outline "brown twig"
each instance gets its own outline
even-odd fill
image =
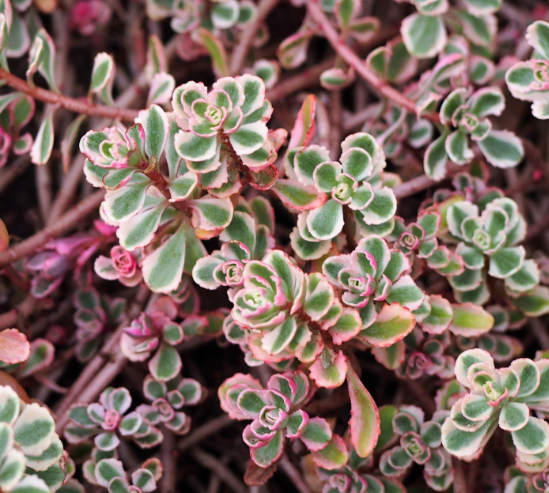
[[[453,485],[454,489],[454,493],[467,493],[471,490],[468,489],[466,478],[463,469],[463,464],[460,460],[455,457],[452,457],[452,462],[454,469],[454,480]]]
[[[280,0],[260,0],[257,7],[256,17],[252,25],[248,27],[242,32],[239,43],[235,47],[232,54],[230,69],[230,74],[237,75],[242,70],[247,53],[260,26],[270,12]]]
[[[174,434],[171,430],[164,428],[163,432],[164,438],[161,445],[161,454],[163,470],[160,486],[160,491],[167,492],[176,491],[177,475],[176,463],[177,451],[175,447],[175,438]]]
[[[104,197],[104,190],[99,190],[82,201],[64,215],[60,217],[56,223],[43,229],[34,235],[0,254],[0,266],[4,266],[14,261],[24,257],[34,252],[45,245],[51,238],[55,238],[65,233],[76,225],[83,218],[97,209]]]
[[[338,54],[345,62],[355,69],[358,74],[380,93],[398,106],[403,107],[411,113],[416,115],[416,106],[415,102],[403,95],[403,93],[393,88],[371,71],[370,71],[366,65],[350,47],[346,45],[321,9],[318,5],[317,0],[308,0],[307,5],[308,11],[315,22],[320,26],[322,33],[327,39]],[[423,117],[435,122],[441,121],[436,113],[423,114]]]
[[[3,169],[0,175],[0,194],[11,184],[11,182],[26,170],[30,163],[30,157],[28,153],[15,159],[12,164],[7,167]]]
[[[300,493],[311,493],[311,491],[305,482],[300,472],[294,464],[284,455],[280,461],[280,466],[282,470],[291,480],[293,484]]]
[[[17,325],[19,325],[19,321],[28,317],[34,310],[37,304],[38,300],[31,294],[29,294],[22,303],[13,309],[0,315],[0,329],[13,328]]]
[[[197,428],[189,435],[179,442],[177,449],[182,452],[201,442],[205,438],[232,424],[233,420],[226,415],[223,415],[212,420]]]
[[[0,67],[0,79],[5,80],[7,85],[36,99],[53,105],[57,104],[70,111],[77,113],[130,121],[132,121],[138,116],[138,111],[133,109],[125,109],[94,104],[84,99],[77,99],[63,95],[38,87],[30,87],[27,82],[8,72]]]
[[[64,178],[60,189],[58,190],[56,198],[50,209],[49,216],[45,225],[50,226],[54,224],[69,205],[80,182],[83,175],[82,171],[84,166],[85,160],[84,156],[80,155],[74,161],[68,172]]]
[[[214,456],[205,452],[199,448],[196,447],[191,449],[190,453],[197,462],[203,466],[209,469],[215,474],[219,476],[222,481],[236,493],[248,493],[247,489],[244,485],[230,469]]]

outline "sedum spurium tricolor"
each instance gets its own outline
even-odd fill
[[[535,361],[521,357],[530,344],[510,332],[549,312],[549,260],[529,250],[527,220],[535,216],[515,194],[527,185],[512,183],[508,193],[487,183],[514,179],[514,168],[525,158],[541,173],[542,161],[517,125],[507,125],[505,84],[514,98],[531,102],[534,118],[549,119],[549,24],[540,18],[526,29],[526,43],[514,52],[507,47],[529,17],[517,15],[500,0],[396,0],[409,3],[397,36],[387,40],[383,24],[361,0],[291,0],[292,7],[308,9],[297,31],[280,41],[266,18],[276,2],[237,0],[148,1],[131,6],[154,26],[165,18],[175,35],[166,47],[155,33],[118,74],[113,54],[95,54],[86,101],[64,97],[56,44],[35,12],[49,13],[46,1],[0,0],[0,79],[17,90],[0,95],[0,168],[19,155],[42,167],[59,157],[66,172],[78,146],[88,183],[105,191],[94,229],[60,239],[55,226],[41,245],[2,270],[12,289],[26,292],[47,311],[68,286],[76,286],[60,312],[24,327],[32,341],[14,328],[0,333],[0,360],[4,378],[34,379],[51,391],[68,395],[63,434],[76,458],[79,449],[84,480],[111,493],[140,493],[161,489],[162,465],[156,457],[125,464],[135,444],[146,451],[191,431],[191,406],[202,406],[208,393],[199,368],[189,365],[193,379],[182,376],[184,354],[214,339],[229,354],[231,343],[254,374],[215,375],[221,407],[232,419],[249,421],[241,436],[253,459],[245,478],[251,483],[272,473],[279,463],[287,473],[304,454],[326,493],[401,493],[417,464],[429,489],[462,493],[452,459],[477,460],[498,427],[509,433],[507,446],[517,465],[507,470],[505,493],[543,492],[549,489],[549,372],[546,347]],[[54,418],[44,406],[26,401],[9,386],[0,386],[0,490],[17,493],[84,490],[72,476],[75,467],[54,429]],[[113,372],[81,400],[50,379],[57,346],[66,346],[66,358]],[[409,405],[377,407],[373,365],[376,371],[409,385],[410,397],[422,390],[435,395],[436,410]],[[71,5],[71,28],[101,41],[117,10],[97,0]],[[206,56],[211,60],[212,84],[175,78],[167,69],[173,52],[187,62]],[[306,74],[286,75],[281,69],[295,69],[316,58],[314,37],[324,37],[337,55]],[[142,69],[129,89],[146,89],[140,112],[116,107],[127,97],[118,86]],[[125,365],[141,367],[129,388],[108,386]],[[41,167],[37,180],[41,215],[48,207],[48,168]],[[26,82],[8,71],[8,60],[27,56]],[[382,97],[365,104],[359,75]],[[348,87],[356,84],[354,114],[347,122]],[[109,116],[103,130],[85,122],[88,115]],[[81,115],[61,126],[59,112],[72,108]],[[398,202],[430,187],[424,202]],[[315,84],[320,88],[314,95],[287,96]],[[74,331],[55,324],[66,316],[70,309]],[[73,176],[59,187],[60,203],[64,201]],[[26,319],[24,303],[6,315]],[[65,125],[59,152],[54,151],[56,134]],[[533,322],[536,337],[544,343],[543,326]],[[122,294],[103,294],[104,281]],[[56,218],[41,217],[49,227]]]

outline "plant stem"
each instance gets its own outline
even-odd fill
[[[97,210],[104,197],[104,190],[99,190],[80,202],[73,208],[58,219],[55,224],[45,228],[34,235],[0,254],[0,267],[33,253],[37,250],[45,245],[50,239],[58,237],[65,233],[76,225],[80,221],[89,214]]]
[[[374,73],[368,69],[364,61],[360,59],[352,49],[346,45],[319,6],[316,0],[308,0],[307,5],[308,11],[313,19],[319,26],[323,35],[324,35],[339,55],[345,62],[356,70],[367,82],[384,96],[395,103],[395,105],[403,107],[411,113],[416,115],[416,106],[415,102],[405,96],[400,92],[389,85]],[[435,122],[440,122],[438,114],[433,113],[423,115],[423,117]]]
[[[11,310],[0,315],[0,329],[12,328],[16,325],[19,325],[20,320],[27,318],[33,311],[37,304],[38,300],[31,294],[29,294],[22,303],[15,308]]]
[[[52,226],[66,209],[70,202],[83,176],[83,170],[85,159],[83,155],[79,155],[74,161],[64,178],[62,184],[50,209],[48,218],[46,222],[46,226]]]
[[[0,194],[10,185],[12,181],[25,171],[30,163],[30,158],[29,154],[27,154],[17,158],[7,167],[3,169],[0,175]]]
[[[197,428],[189,435],[179,442],[177,449],[182,452],[201,442],[205,438],[232,424],[233,420],[226,415],[222,415],[212,420]]]
[[[161,455],[163,470],[162,477],[160,483],[160,491],[167,492],[176,491],[177,477],[176,460],[178,452],[177,452],[175,444],[175,438],[174,434],[171,430],[164,428],[163,432],[164,438],[161,445]]]
[[[454,480],[453,485],[454,489],[454,493],[468,493],[469,489],[468,490],[466,478],[463,469],[463,465],[461,461],[455,457],[452,457],[452,464],[454,468]]]
[[[271,10],[275,7],[279,0],[260,0],[257,6],[257,10],[256,17],[252,25],[244,29],[239,42],[235,47],[232,54],[230,68],[230,73],[237,76],[243,68],[246,56],[256,34],[261,24],[265,19]]]
[[[218,475],[223,482],[236,493],[248,493],[247,489],[231,470],[215,457],[196,447],[196,448],[191,449],[190,453],[197,462],[203,466],[211,470],[214,474]]]
[[[291,480],[293,484],[300,493],[311,493],[311,491],[303,479],[301,474],[297,467],[290,461],[286,455],[283,455],[280,461],[280,467],[284,472]]]
[[[0,79],[6,81],[7,85],[36,99],[51,104],[58,104],[68,110],[78,113],[123,120],[132,121],[137,117],[139,111],[132,109],[125,109],[95,104],[91,103],[84,99],[77,99],[66,96],[38,87],[30,87],[27,82],[8,72],[0,67]]]

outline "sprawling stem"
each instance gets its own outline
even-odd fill
[[[0,266],[4,266],[10,263],[33,253],[44,246],[50,239],[59,237],[75,226],[85,217],[97,209],[104,197],[104,191],[100,190],[86,198],[65,214],[54,224],[43,229],[34,235],[0,254]]]
[[[243,31],[239,42],[233,50],[230,68],[230,71],[233,75],[237,75],[243,68],[246,56],[259,28],[269,13],[275,6],[279,0],[260,0],[257,6],[257,13],[252,25],[246,27]]]
[[[416,106],[415,102],[408,98],[381,79],[366,66],[366,65],[350,47],[346,45],[319,6],[316,0],[307,0],[307,7],[312,18],[320,27],[324,36],[325,36],[341,58],[352,67],[373,87],[377,90],[385,97],[394,102],[397,106],[401,106],[414,115],[416,112]],[[438,114],[432,113],[423,115],[423,117],[435,122],[439,122]]]
[[[42,88],[29,86],[27,82],[8,72],[0,67],[0,80],[5,80],[7,85],[36,99],[51,104],[57,104],[71,111],[78,113],[123,120],[132,121],[138,116],[138,111],[133,109],[125,109],[94,104],[84,99],[80,100],[59,94],[53,92]]]

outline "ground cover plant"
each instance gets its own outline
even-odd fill
[[[540,0],[475,0],[0,0],[0,491],[18,493],[147,492],[248,493],[400,493],[447,492],[540,493],[549,491],[549,145],[549,7]]]

